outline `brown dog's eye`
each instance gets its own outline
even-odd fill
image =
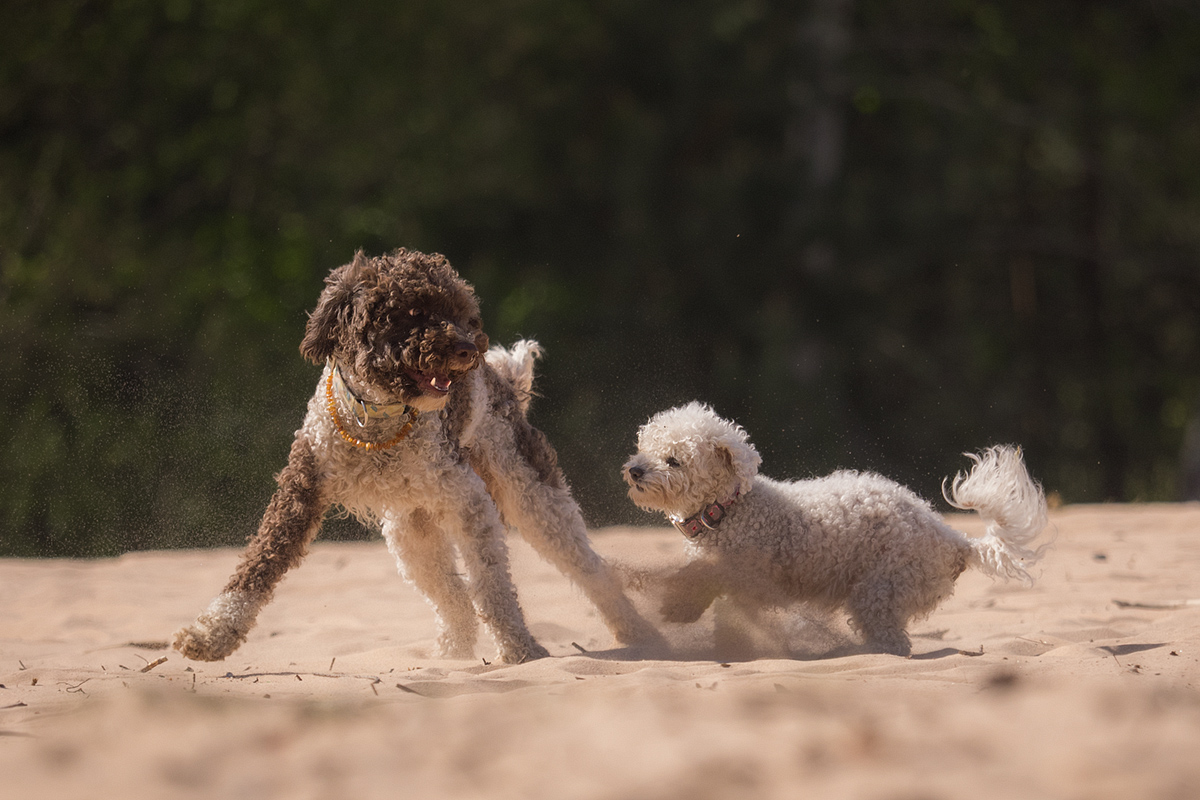
[[[676,468],[681,466],[679,461],[673,457],[668,457],[665,462],[669,467]]]

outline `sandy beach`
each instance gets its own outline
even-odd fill
[[[673,658],[649,660],[618,648],[581,594],[518,539],[511,542],[514,575],[531,628],[554,657],[520,665],[497,665],[485,635],[473,662],[433,658],[434,619],[423,599],[400,578],[382,542],[317,543],[305,563],[287,577],[243,648],[222,663],[192,663],[165,647],[174,630],[193,619],[233,571],[237,550],[145,552],[102,561],[0,560],[0,798],[554,798],[854,798],[924,800],[959,798],[1196,798],[1200,789],[1200,504],[1072,506],[1051,513],[1057,537],[1032,588],[964,574],[953,597],[927,619],[913,624],[913,657],[844,653],[853,638],[842,620],[790,615],[789,656],[721,661],[711,645],[711,612],[693,626],[662,625],[675,648]],[[669,528],[594,530],[595,548],[615,562],[642,567],[682,563],[682,538]],[[956,527],[978,534],[977,519],[953,516]],[[634,595],[650,614],[653,597]]]

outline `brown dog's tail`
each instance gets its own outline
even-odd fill
[[[491,347],[485,354],[486,361],[501,377],[513,387],[521,413],[527,415],[533,395],[534,363],[542,354],[542,349],[536,340],[524,339],[518,341],[507,349],[498,345]]]

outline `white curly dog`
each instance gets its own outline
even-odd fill
[[[969,474],[958,474],[943,492],[954,508],[974,510],[990,523],[983,537],[971,538],[950,527],[928,504],[908,489],[877,474],[841,471],[816,479],[782,482],[758,475],[761,458],[743,429],[698,402],[656,414],[638,431],[638,452],[623,466],[630,497],[642,509],[664,513],[689,541],[689,563],[665,580],[662,614],[667,622],[695,622],[719,596],[751,620],[760,611],[802,601],[827,610],[845,608],[869,651],[907,656],[912,650],[906,628],[911,620],[925,616],[952,593],[956,579],[969,566],[994,577],[1031,579],[1028,570],[1047,546],[1033,547],[1048,520],[1042,488],[1029,477],[1019,449],[998,445],[970,457],[975,463]]]

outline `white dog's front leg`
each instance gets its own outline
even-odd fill
[[[465,465],[455,487],[446,486],[447,494],[458,501],[454,508],[449,510],[452,515],[446,525],[457,524],[456,535],[468,575],[468,591],[477,612],[498,646],[500,659],[506,663],[519,663],[549,656],[548,651],[536,642],[528,630],[511,576],[504,527],[498,512],[481,479]]]
[[[660,610],[664,621],[678,623],[690,623],[696,621],[722,592],[723,588],[719,572],[715,565],[709,561],[701,559],[691,562],[666,578],[664,582],[664,594]]]

